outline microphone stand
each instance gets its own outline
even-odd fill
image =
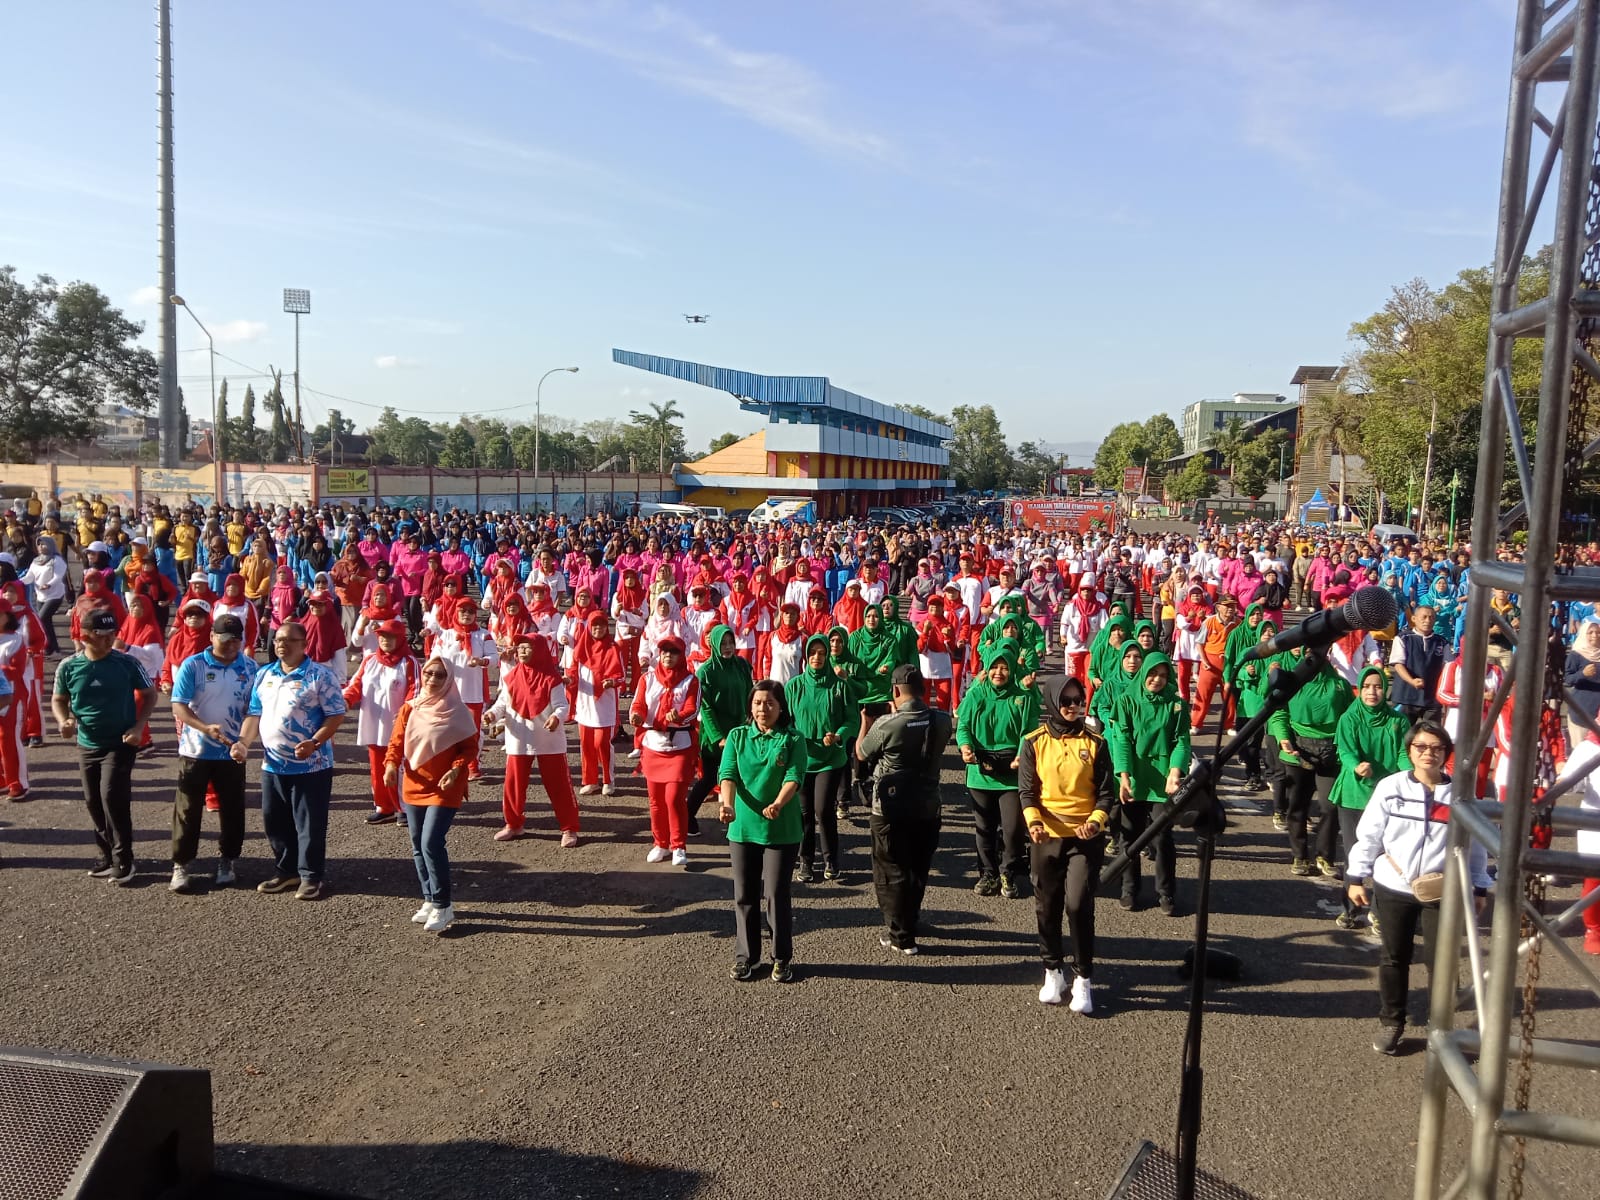
[[[1204,1072],[1200,1060],[1208,946],[1211,873],[1217,839],[1227,826],[1226,814],[1217,797],[1216,785],[1222,767],[1239,753],[1241,747],[1321,669],[1327,659],[1325,647],[1309,647],[1292,672],[1272,669],[1265,705],[1212,758],[1202,758],[1148,826],[1103,869],[1099,882],[1102,889],[1119,879],[1144,848],[1174,824],[1193,825],[1199,866],[1189,1010],[1183,1050],[1176,1144],[1177,1200],[1195,1200],[1197,1145],[1202,1120]]]

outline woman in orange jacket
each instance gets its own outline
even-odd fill
[[[391,788],[399,787],[424,902],[412,919],[430,932],[441,932],[454,921],[446,836],[468,788],[467,770],[478,753],[478,722],[453,685],[448,667],[435,657],[423,666],[417,695],[402,706],[395,720],[386,755],[385,783]]]

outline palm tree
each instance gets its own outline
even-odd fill
[[[637,427],[658,442],[658,474],[665,474],[665,452],[668,444],[678,432],[678,423],[683,417],[674,400],[669,399],[664,405],[649,401],[650,412],[630,411],[629,418]]]
[[[1337,520],[1342,520],[1342,511],[1348,504],[1348,493],[1346,467],[1348,453],[1359,447],[1362,419],[1359,397],[1340,387],[1309,400],[1302,418],[1302,443],[1305,451],[1317,454],[1338,455],[1340,470],[1339,501],[1335,511]]]
[[[1232,415],[1226,421],[1223,428],[1212,433],[1209,439],[1209,448],[1218,454],[1227,468],[1231,489],[1236,465],[1239,457],[1245,446],[1253,440],[1254,435],[1250,432],[1242,418]]]

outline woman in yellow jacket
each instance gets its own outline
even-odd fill
[[[1055,677],[1045,681],[1042,725],[1024,737],[1019,754],[1019,796],[1033,848],[1031,862],[1037,922],[1046,976],[1038,997],[1042,1004],[1061,1004],[1067,992],[1064,967],[1070,961],[1073,971],[1069,1008],[1083,1015],[1093,1012],[1090,981],[1094,951],[1094,896],[1105,851],[1104,831],[1117,793],[1109,749],[1104,739],[1085,728],[1085,688],[1074,676]],[[1071,933],[1072,954],[1063,953],[1063,915]]]
[[[398,789],[411,840],[413,855],[424,902],[412,919],[428,932],[441,933],[454,919],[446,835],[467,793],[469,768],[478,754],[478,722],[452,682],[448,666],[436,657],[422,666],[416,695],[404,704],[397,715],[385,757],[385,783],[392,789]]]

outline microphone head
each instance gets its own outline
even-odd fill
[[[1398,607],[1393,596],[1381,587],[1373,585],[1360,588],[1352,596],[1345,606],[1345,610],[1351,621],[1353,627],[1368,630],[1380,630],[1397,620]]]

